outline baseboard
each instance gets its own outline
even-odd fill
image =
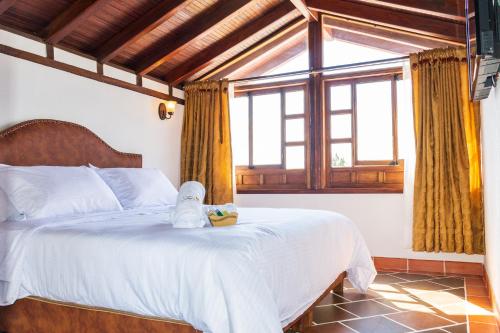
[[[484,276],[484,265],[481,263],[461,262],[455,261],[433,260],[412,259],[402,258],[373,257],[375,266],[378,271],[392,271],[418,273],[431,273],[447,275],[457,275]]]

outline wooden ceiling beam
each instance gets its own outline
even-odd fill
[[[383,27],[364,22],[357,21],[340,17],[335,17],[327,15],[323,15],[323,22],[327,33],[333,36],[336,31],[341,32],[364,36],[363,38],[370,38],[409,46],[410,48],[423,49],[429,49],[450,46],[461,46],[463,43],[454,42],[411,33],[391,28]]]
[[[434,0],[357,0],[357,1],[389,8],[408,11],[414,13],[432,16],[443,19],[446,19],[461,22],[465,22],[465,8],[464,1],[450,0],[442,0],[438,1]]]
[[[46,40],[47,43],[52,44],[56,44],[82,25],[88,18],[94,14],[106,4],[109,0],[78,0],[71,5],[71,6],[58,16],[42,31],[42,35]]]
[[[237,79],[260,76],[281,65],[292,59],[307,50],[307,40],[305,37],[305,30],[304,32],[304,38],[295,39],[281,45],[274,50],[253,61],[247,65],[232,73],[228,78],[233,79]]]
[[[179,84],[196,73],[213,63],[214,59],[258,32],[266,28],[274,22],[289,14],[294,11],[294,7],[288,1],[283,3],[271,9],[257,18],[230,34],[221,40],[217,42],[201,53],[178,66],[165,75],[165,81],[175,85]]]
[[[107,62],[113,58],[123,49],[136,41],[156,28],[176,14],[179,11],[186,6],[188,2],[184,0],[174,0],[172,1],[162,1],[147,12],[138,19],[126,27],[98,48],[95,53],[97,59],[101,62]]]
[[[313,9],[324,13],[374,24],[397,29],[414,33],[457,42],[465,43],[465,25],[461,23],[440,20],[432,17],[414,14],[371,5],[365,3],[342,0],[307,0],[308,6]]]
[[[309,21],[318,21],[318,17],[317,13],[313,11],[308,8],[306,2],[305,4],[305,0],[290,0],[291,2],[302,15]]]
[[[252,1],[250,0],[232,0],[230,1],[221,1],[198,16],[190,22],[182,26],[178,29],[161,40],[154,46],[152,50],[147,52],[140,58],[135,67],[138,74],[143,75],[150,72],[162,64],[173,58],[182,48],[191,43],[197,38],[201,38],[205,35],[216,25],[239,10]]]
[[[204,74],[200,78],[201,80],[212,79],[218,79],[223,78],[234,72],[239,68],[249,63],[254,59],[268,52],[273,49],[278,45],[303,32],[307,29],[306,20],[302,17],[300,17],[287,24],[282,28],[259,41],[250,47],[209,72]]]
[[[0,0],[0,15],[1,15],[5,12],[15,4],[17,0]]]

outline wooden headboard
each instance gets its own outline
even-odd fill
[[[0,164],[23,166],[45,165],[58,166],[78,166],[91,164],[100,167],[142,167],[142,156],[137,154],[122,153],[112,148],[90,130],[78,124],[55,120],[41,119],[23,122],[0,132]]]

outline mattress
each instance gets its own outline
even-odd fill
[[[240,208],[238,224],[232,227],[188,229],[173,229],[169,222],[169,207],[159,209],[137,210],[25,222],[7,222],[0,225],[0,304],[8,305],[21,298],[29,296],[135,313],[140,315],[167,318],[184,321],[205,332],[221,333],[238,332],[282,332],[282,328],[302,314],[324,291],[342,271],[346,271],[352,283],[360,290],[365,290],[372,281],[376,273],[367,247],[355,225],[346,217],[332,212],[294,209]]]

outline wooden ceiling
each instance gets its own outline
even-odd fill
[[[198,79],[244,76],[253,73],[263,73],[262,69],[295,56],[307,47],[305,34],[307,26],[306,21],[316,21],[323,12],[325,32],[328,36],[366,45],[390,49],[399,53],[407,53],[429,48],[465,44],[464,0],[168,0],[0,0],[0,26],[6,29],[29,35],[44,41],[48,44],[92,57],[100,62],[124,68],[141,75],[145,75],[177,85],[187,81]]]

